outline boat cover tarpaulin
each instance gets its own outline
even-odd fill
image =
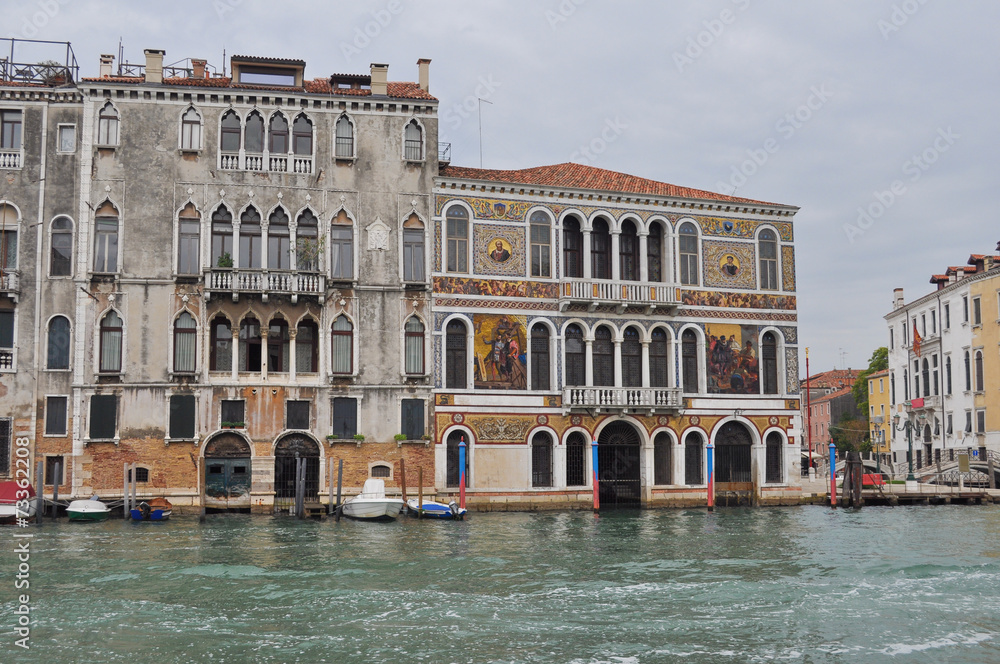
[[[16,481],[0,482],[0,503],[13,503],[18,500],[18,496],[17,492],[23,490]],[[30,483],[27,487],[28,497],[35,497],[35,492]]]

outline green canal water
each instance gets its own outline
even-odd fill
[[[172,662],[491,663],[645,664],[653,662],[1000,662],[1000,509],[991,506],[871,507],[855,511],[808,506],[794,508],[586,513],[473,514],[463,523],[405,520],[393,523],[310,521],[251,516],[178,517],[164,523],[46,523],[42,528],[1,529],[0,591],[5,626],[0,634],[0,661],[46,663]],[[16,647],[16,534],[30,533],[30,651]]]

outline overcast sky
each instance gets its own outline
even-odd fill
[[[5,35],[71,42],[85,77],[97,75],[100,53],[117,53],[120,37],[127,61],[142,63],[144,48],[166,49],[166,64],[200,56],[221,70],[223,53],[304,59],[308,79],[335,73],[368,73],[369,62],[389,63],[389,80],[417,80],[416,59],[431,58],[430,91],[441,100],[441,140],[453,143],[453,165],[480,166],[478,107],[482,103],[482,165],[487,168],[520,168],[574,161],[681,185],[802,207],[795,219],[800,344],[809,346],[812,371],[865,366],[873,349],[888,342],[883,316],[891,309],[893,287],[905,287],[907,302],[929,291],[929,276],[994,248],[1000,236],[994,228],[999,197],[994,152],[1000,144],[998,46],[1000,3],[983,0],[868,0],[640,2],[586,0],[488,1],[377,0],[372,2],[221,0],[175,0],[169,3],[47,0],[3,0]]]

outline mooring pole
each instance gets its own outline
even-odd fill
[[[36,482],[39,486],[39,490],[36,494],[36,523],[41,524],[42,522],[42,516],[44,509],[44,475],[43,477],[44,461],[39,460],[36,465]],[[41,483],[38,482],[38,478],[41,478]]]
[[[137,505],[137,466],[136,462],[133,462],[130,467],[131,471],[131,497],[132,495],[131,504],[133,509],[135,509]]]
[[[198,459],[198,464],[200,483],[200,494],[199,498],[200,508],[199,522],[205,522],[207,513],[205,498],[205,488],[207,480],[207,466],[204,457],[200,456]]]
[[[830,499],[831,507],[836,507],[836,478],[835,474],[836,456],[836,445],[831,441],[829,445],[830,473]]]
[[[423,509],[423,483],[422,478],[423,470],[421,465],[418,469],[418,518],[422,517]]]
[[[335,509],[333,488],[334,484],[333,480],[334,476],[334,468],[332,462],[328,464],[328,515],[332,515]]]
[[[593,509],[595,512],[599,511],[600,506],[599,489],[599,482],[598,441],[595,439],[592,440],[592,476],[593,498]]]
[[[295,505],[296,517],[300,519],[304,517],[304,498],[305,468],[306,459],[296,457],[296,484]]]
[[[342,486],[343,468],[343,459],[339,459],[338,468],[336,500],[335,519],[338,523],[342,514],[341,505]]]
[[[405,459],[400,458],[400,478],[402,490],[402,499],[404,503],[404,510],[407,499],[406,477],[405,470]]]
[[[465,487],[466,479],[466,445],[463,434],[460,440],[459,449],[459,478],[460,508],[466,508],[466,503]]]
[[[59,491],[59,485],[61,478],[62,462],[57,460],[54,464],[53,491],[53,502],[51,514],[55,518],[57,515],[57,511]]]
[[[123,518],[127,520],[130,518],[129,501],[129,485],[128,464],[126,461],[123,468]]]
[[[714,511],[714,445],[710,440],[706,448],[707,472],[707,503],[709,511]]]

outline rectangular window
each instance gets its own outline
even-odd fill
[[[972,324],[977,326],[982,324],[981,309],[981,301],[980,297],[974,297],[972,303],[973,307],[972,311],[973,317]]]
[[[908,345],[909,341],[908,334],[908,325],[904,322],[901,327],[902,331],[902,337],[904,346]]]
[[[546,278],[551,277],[551,241],[550,237],[551,229],[547,224],[531,224],[530,230],[531,240],[531,276]]]
[[[117,271],[118,237],[117,230],[118,224],[117,219],[97,219],[95,223],[95,237],[94,272],[103,273],[112,273]]]
[[[65,460],[63,456],[45,456],[45,469],[44,484],[47,486],[59,486],[63,484],[63,479],[65,476]]]
[[[353,279],[353,232],[351,228],[333,228],[330,233],[331,255],[331,278],[340,279],[348,280]]]
[[[171,395],[169,402],[169,437],[176,439],[193,439],[195,435],[195,395]]]
[[[949,436],[953,434],[953,414],[949,413],[947,416],[947,427],[946,432]]]
[[[423,438],[425,432],[424,413],[425,415],[424,400],[420,399],[402,399],[401,404],[401,433],[405,435],[408,440],[418,440]]]
[[[71,153],[75,152],[76,146],[76,125],[58,125],[57,150],[60,153]]]
[[[894,348],[894,329],[890,327],[889,332],[889,348],[892,349]]]
[[[92,395],[90,404],[89,437],[94,440],[107,440],[114,439],[117,426],[117,395]]]
[[[943,329],[950,329],[950,304],[945,302],[943,309]]]
[[[0,421],[0,474],[8,474],[10,466],[12,435],[12,419],[3,417]]]
[[[20,150],[22,147],[22,113],[18,110],[5,110],[0,112],[0,149],[5,150]]]
[[[286,429],[310,430],[310,408],[311,402],[306,400],[290,400],[286,402]]]
[[[179,224],[178,259],[178,274],[187,275],[195,275],[199,273],[200,269],[199,251],[200,247],[200,221],[187,221],[181,220]]]
[[[930,314],[931,318],[931,334],[935,334],[937,330],[936,329],[936,310],[931,310]]]
[[[245,426],[245,402],[242,400],[221,400],[221,421],[224,426]]]
[[[879,393],[884,393],[884,379],[880,378],[879,381]]]
[[[963,317],[963,323],[969,323],[969,304],[967,295],[962,297]]]
[[[966,418],[966,422],[965,429],[966,432],[971,433],[972,431],[972,411],[965,411]]]
[[[68,411],[68,397],[64,396],[48,396],[46,400],[45,423],[45,435],[60,436],[65,436],[67,433]]]
[[[357,400],[353,398],[338,397],[333,399],[332,435],[336,438],[345,439],[353,438],[357,431]]]
[[[922,332],[921,336],[927,336],[926,314],[921,314],[921,328]]]
[[[0,233],[0,270],[13,270],[17,268],[17,249],[18,247],[16,230],[2,230]]]
[[[447,272],[468,272],[467,258],[468,248],[468,224],[466,220],[447,219]]]
[[[985,417],[986,413],[985,410],[976,410],[976,433],[984,434],[986,429],[985,424]]]
[[[422,229],[403,229],[403,280],[417,282],[424,281],[424,233]]]

